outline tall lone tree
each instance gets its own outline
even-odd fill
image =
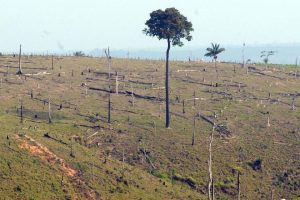
[[[142,31],[147,35],[154,37],[156,36],[159,40],[163,39],[167,40],[166,62],[165,81],[165,88],[166,118],[166,125],[165,123],[166,129],[170,127],[169,101],[169,54],[171,46],[183,46],[181,39],[186,39],[187,41],[191,41],[192,37],[190,34],[193,30],[192,23],[188,21],[186,17],[181,14],[176,8],[168,8],[164,11],[160,9],[150,13],[150,19],[146,21],[145,25],[148,27]]]
[[[207,57],[212,57],[214,59],[215,67],[217,74],[218,74],[217,66],[217,62],[216,62],[218,57],[218,53],[219,54],[224,51],[225,51],[225,48],[220,48],[220,44],[212,43],[211,44],[212,46],[206,49],[207,51],[208,52],[204,55]]]

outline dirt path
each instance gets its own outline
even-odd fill
[[[83,195],[81,195],[85,199],[89,199],[96,200],[101,199],[99,193],[91,188],[79,175],[78,171],[77,171],[70,166],[65,160],[59,157],[52,152],[46,147],[36,141],[30,137],[26,135],[25,135],[21,137],[17,135],[16,134],[16,138],[19,143],[19,147],[22,149],[26,149],[27,150],[32,154],[39,157],[42,160],[47,163],[51,165],[55,165],[57,164],[59,165],[59,169],[64,175],[64,176],[68,177],[70,181],[76,188],[78,192],[79,193]],[[74,197],[77,199],[81,199],[82,197]]]

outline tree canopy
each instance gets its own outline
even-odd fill
[[[210,47],[206,49],[207,51],[208,52],[204,55],[208,57],[214,57],[212,58],[217,59],[217,55],[226,50],[224,49],[226,48],[220,48],[220,44],[217,44],[211,43],[212,47]]]
[[[269,56],[271,56],[275,54],[275,51],[262,51],[261,54],[261,56],[259,57],[263,58],[264,63],[267,64],[269,60]]]
[[[147,35],[154,37],[156,36],[159,40],[164,39],[170,40],[173,46],[183,46],[183,42],[180,40],[183,38],[189,41],[193,38],[192,37],[189,32],[193,31],[192,24],[192,23],[188,21],[186,17],[181,14],[176,8],[168,8],[164,11],[160,9],[150,13],[150,19],[146,21],[145,25],[149,26],[142,31]]]

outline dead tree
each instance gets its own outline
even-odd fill
[[[64,184],[64,174],[62,172],[61,180],[60,184],[61,182],[61,186],[65,185]]]
[[[51,114],[51,108],[50,97],[48,100],[48,123],[51,124],[52,123]]]
[[[54,70],[54,59],[53,61],[54,57],[52,54],[52,63],[51,61],[52,70]]]
[[[162,106],[160,102],[159,109],[159,118],[161,118],[162,107],[160,106]]]
[[[193,100],[194,104],[194,108],[196,105],[196,94],[194,90],[193,96],[194,102]]]
[[[124,168],[125,158],[125,152],[123,147],[122,154],[122,170],[124,170],[125,166]],[[123,175],[123,172],[122,173]]]
[[[182,104],[182,113],[185,114],[185,101],[183,99]]]
[[[118,72],[116,72],[116,78],[115,76],[116,80],[116,81],[115,85],[116,83],[115,90],[117,91],[115,91],[118,96],[118,85],[119,87],[118,78]]]
[[[23,105],[23,101],[21,99],[20,104],[21,104],[20,107],[20,123],[23,123],[23,109],[24,109]]]
[[[196,118],[194,115],[193,124],[193,130],[192,143],[192,147],[195,143],[195,126],[196,122]]]
[[[245,43],[243,43],[242,56],[242,68],[246,67],[245,66]]]
[[[154,132],[156,135],[157,129],[156,122],[154,120],[153,122]]]
[[[88,87],[85,83],[86,87],[85,85],[85,94],[87,98],[88,95]]]
[[[70,156],[73,158],[75,158],[75,156],[73,148],[73,141],[71,137],[70,151]]]
[[[9,75],[9,65],[7,65],[6,77],[7,76]]]
[[[131,90],[132,104],[133,108],[135,104],[134,92],[133,91],[133,87],[131,83]]]
[[[108,63],[109,82],[109,87],[108,102],[108,122],[110,125],[111,121],[111,59],[110,52],[109,48],[108,48],[104,50]]]
[[[292,102],[292,110],[295,110],[295,97],[293,97]]]
[[[18,70],[16,74],[18,75],[22,75],[23,73],[22,74],[21,61],[21,55],[22,51],[21,48],[22,50],[22,45],[20,45],[19,56],[19,66]]]
[[[155,170],[156,168],[156,167],[153,163],[149,155],[149,151],[146,150],[145,145],[143,140],[141,140],[140,143],[141,147],[139,151],[144,155],[144,159],[150,164],[151,168]]]
[[[238,170],[237,179],[237,184],[238,196],[238,200],[240,200],[241,193],[240,190],[240,173]]]
[[[208,192],[208,199],[210,200],[214,200],[214,196],[213,181],[212,164],[212,148],[213,136],[215,128],[215,125],[213,125],[213,126],[210,138],[209,145],[209,154],[208,167],[209,175]]]
[[[274,189],[271,188],[271,200],[274,200]]]
[[[268,127],[272,126],[270,124],[270,112],[268,112],[267,115],[268,115],[267,122],[267,127]]]

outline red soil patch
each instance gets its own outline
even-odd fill
[[[51,165],[59,164],[59,169],[63,172],[76,187],[79,191],[79,193],[83,194],[85,199],[97,200],[100,199],[100,194],[96,191],[89,187],[87,183],[84,181],[82,179],[79,175],[77,171],[70,166],[66,161],[56,155],[47,148],[33,139],[26,135],[21,137],[17,136],[15,137],[20,141],[19,146],[22,149],[26,149],[32,154],[39,157],[42,160],[46,162]],[[78,199],[82,199],[80,198],[75,198]]]

